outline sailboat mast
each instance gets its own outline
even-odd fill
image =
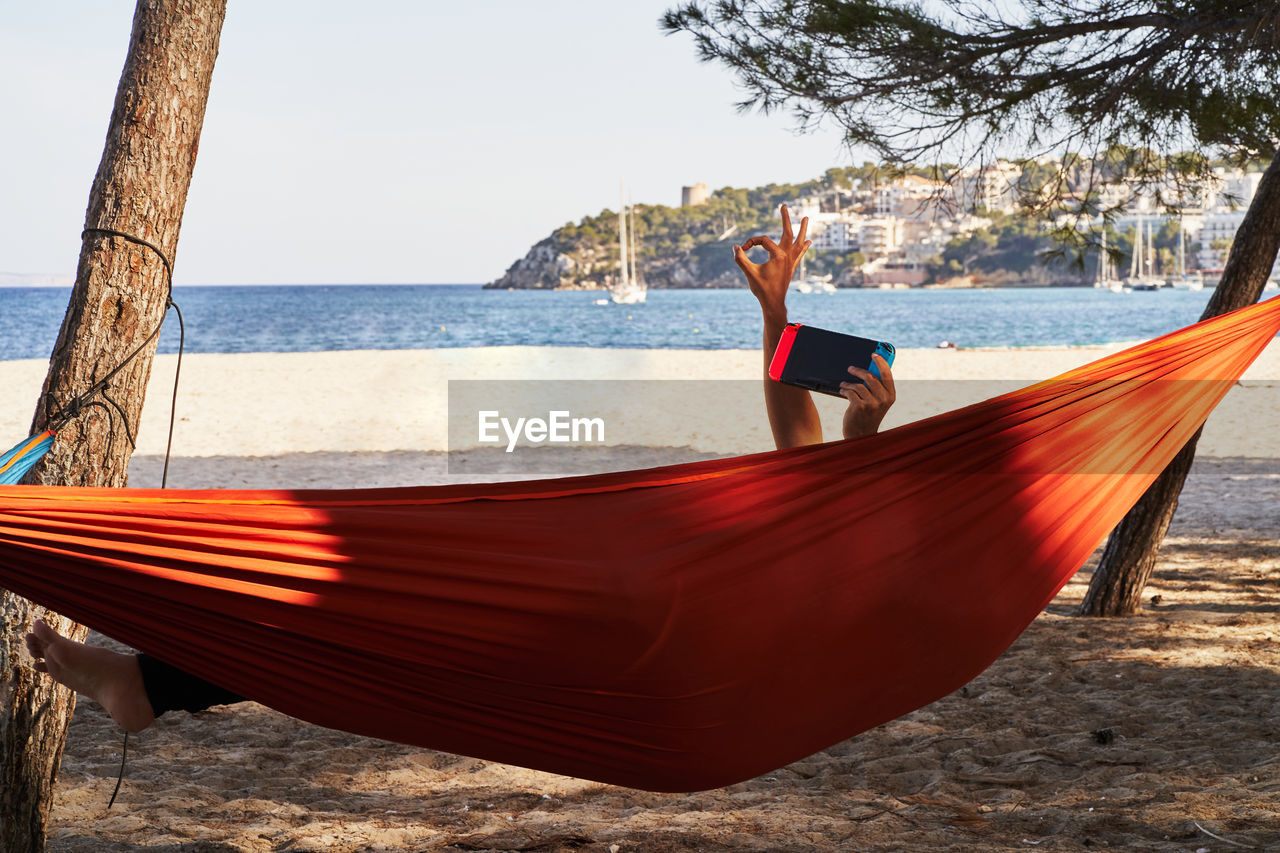
[[[1180,219],[1179,224],[1178,266],[1178,274],[1179,278],[1184,278],[1186,274],[1185,269],[1185,233]]]
[[[1156,242],[1151,240],[1151,223],[1147,222],[1147,275],[1152,278],[1156,278]]]
[[[620,258],[620,273],[621,279],[620,286],[625,289],[629,285],[628,273],[629,269],[628,265],[626,209],[625,204],[625,186],[620,182],[619,240]]]
[[[1135,223],[1134,232],[1134,243],[1131,257],[1130,278],[1135,279],[1138,277],[1141,261],[1141,253],[1142,239],[1140,223]]]
[[[1138,225],[1138,279],[1147,274],[1147,256],[1151,250],[1151,246],[1147,246],[1147,220],[1143,219]]]
[[[629,256],[631,265],[629,282],[635,286],[638,282],[638,277],[636,271],[637,258],[636,243],[636,233],[634,217],[634,203],[630,193],[628,193],[628,208],[630,215],[630,252]]]

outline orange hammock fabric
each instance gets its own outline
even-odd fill
[[[734,783],[786,764],[946,695],[979,674],[1025,629],[1187,440],[1280,327],[1278,299],[1179,331],[1023,390],[865,439],[664,468],[538,482],[346,491],[162,491],[0,487],[0,584],[202,677],[299,718],[352,732],[638,788],[684,792]]]

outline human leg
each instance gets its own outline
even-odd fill
[[[103,707],[117,724],[131,732],[141,731],[151,724],[157,716],[171,710],[199,711],[214,705],[243,701],[242,697],[146,655],[132,655],[79,643],[63,637],[42,621],[37,621],[26,639],[28,650],[36,662],[35,668],[75,691],[93,699]]]
[[[78,693],[88,696],[100,704],[118,725],[130,732],[140,731],[152,723],[156,715],[148,701],[140,669],[134,656],[76,642],[59,634],[43,621],[37,621],[26,638],[26,645],[35,662],[35,668]]]

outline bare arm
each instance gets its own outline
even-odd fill
[[[798,236],[793,236],[789,212],[784,204],[781,210],[783,226],[780,240],[776,243],[767,236],[752,237],[735,249],[735,259],[747,278],[751,290],[761,304],[763,319],[764,398],[775,445],[780,449],[822,442],[822,430],[819,416],[809,391],[771,380],[768,375],[769,366],[788,320],[785,298],[796,267],[810,244],[806,239],[808,218],[802,219]],[[882,357],[875,357],[879,378],[861,368],[849,367],[850,375],[863,381],[842,383],[841,392],[850,402],[843,419],[843,434],[846,439],[874,434],[896,398],[891,370]],[[763,247],[770,255],[763,264],[755,264],[748,259],[747,251],[754,246]]]
[[[802,220],[798,237],[793,235],[789,214],[785,204],[782,208],[783,229],[779,243],[765,236],[753,237],[734,249],[736,262],[743,271],[752,292],[761,304],[763,319],[764,396],[771,429],[776,446],[780,449],[822,442],[822,430],[817,410],[807,390],[772,381],[768,376],[768,367],[787,321],[786,294],[796,267],[810,244],[805,238],[808,222],[807,218]],[[752,263],[747,256],[748,250],[756,246],[763,247],[770,255],[763,264]]]

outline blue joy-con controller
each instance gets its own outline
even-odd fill
[[[894,360],[895,350],[893,345],[884,341],[878,343],[872,355],[877,354],[881,355],[889,366],[892,366]],[[878,367],[873,358],[869,370],[877,379],[881,378]]]

